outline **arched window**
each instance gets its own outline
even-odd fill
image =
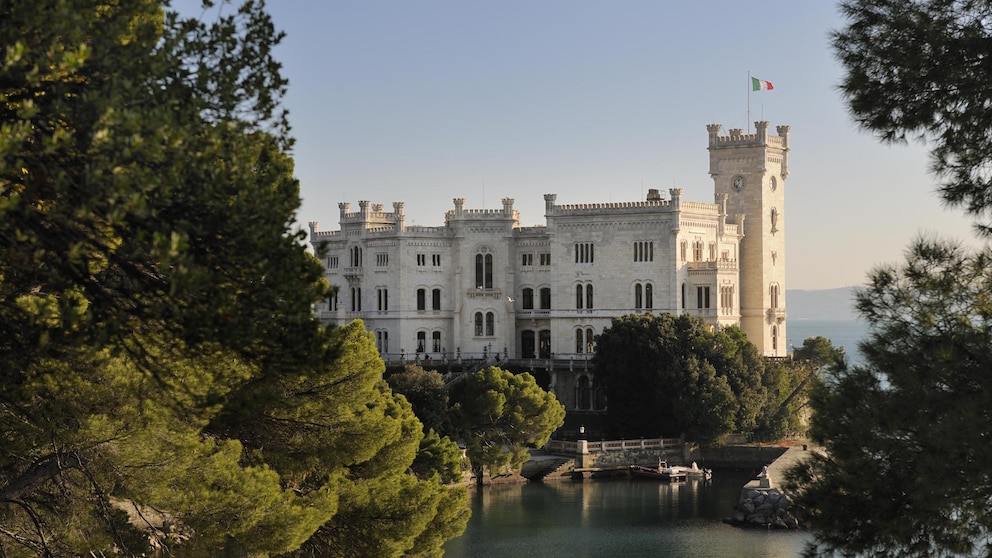
[[[551,310],[551,288],[545,287],[540,289],[540,308],[543,310]]]
[[[594,353],[594,330],[591,328],[586,328],[586,344],[585,353]]]
[[[645,286],[645,309],[653,309],[653,288],[651,283],[647,283]]]
[[[475,327],[475,336],[479,337],[483,336],[483,314],[480,312],[476,312],[475,317],[474,323]]]
[[[425,352],[426,348],[426,331],[417,331],[417,343],[416,348],[417,346],[416,352],[421,353]]]
[[[525,330],[521,332],[521,356],[524,358],[536,358],[536,341],[535,332],[532,330]]]
[[[576,345],[575,344],[576,350],[575,348],[576,353],[582,353],[584,348],[583,329],[577,329],[575,333],[576,335],[575,339]]]
[[[522,292],[522,308],[526,310],[532,310],[534,307],[534,290],[531,288],[524,288]]]
[[[441,289],[435,288],[432,292],[432,306],[433,310],[437,311],[441,310]]]
[[[686,308],[687,284],[683,282],[681,286],[681,308],[684,309]]]
[[[586,309],[591,309],[594,307],[593,302],[593,285],[586,285]]]
[[[442,351],[441,340],[441,331],[432,331],[432,352],[438,353]]]
[[[680,251],[681,261],[686,262],[687,260],[688,242],[684,239],[680,244]]]
[[[584,299],[583,294],[583,289],[582,285],[576,285],[576,309],[583,309],[583,303]]]
[[[416,302],[418,311],[422,311],[426,309],[426,289],[418,288],[416,292]]]
[[[773,283],[769,286],[770,308],[779,308],[779,286],[777,283]]]
[[[643,306],[643,298],[642,285],[639,283],[635,285],[634,302],[635,309],[641,309]]]
[[[486,336],[490,337],[495,335],[495,316],[493,312],[488,312],[486,315]]]
[[[778,348],[778,328],[777,324],[772,326],[771,334],[772,350],[777,352]]]
[[[476,288],[493,289],[493,255],[488,253],[480,253],[476,255],[476,261],[475,284]]]
[[[360,312],[362,308],[361,307],[361,288],[355,287],[351,287],[351,311],[356,312]]]

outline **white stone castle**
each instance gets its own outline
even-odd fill
[[[587,361],[594,351],[594,338],[618,316],[633,313],[668,313],[696,315],[715,327],[738,325],[765,356],[786,356],[784,185],[788,174],[788,126],[776,127],[777,135],[769,135],[769,122],[756,122],[753,135],[734,128],[724,137],[720,125],[708,125],[710,165],[715,197],[713,204],[683,200],[681,188],[671,189],[667,200],[656,190],[650,190],[645,201],[559,205],[555,194],[544,195],[546,226],[521,227],[513,199],[502,199],[502,210],[467,209],[463,198],[454,198],[454,208],[445,213],[443,227],[407,226],[402,202],[393,202],[393,212],[384,212],[382,205],[360,200],[358,212],[351,212],[349,203],[340,203],[339,231],[321,231],[317,222],[310,223],[310,242],[323,258],[327,279],[338,293],[316,310],[326,323],[343,324],[359,318],[372,333],[384,360],[394,362],[457,359]],[[575,402],[571,407],[592,408],[596,405]],[[590,386],[591,376],[576,381]]]

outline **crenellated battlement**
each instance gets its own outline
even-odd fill
[[[790,126],[779,126],[775,128],[779,136],[768,135],[769,121],[755,121],[755,134],[745,134],[742,128],[733,128],[728,130],[728,135],[721,135],[722,125],[716,124],[706,125],[709,136],[709,148],[765,146],[788,149],[788,134],[790,130]]]
[[[670,208],[672,205],[670,200],[653,200],[651,201],[623,202],[608,202],[598,203],[576,204],[556,205],[552,206],[552,213],[557,216],[572,215],[583,215],[622,210],[622,211],[637,210],[653,211],[662,208]]]

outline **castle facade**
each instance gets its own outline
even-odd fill
[[[321,231],[317,222],[310,223],[310,242],[322,259],[328,281],[338,292],[315,310],[326,323],[339,324],[362,318],[385,361],[478,358],[493,360],[547,359],[587,362],[595,350],[595,337],[617,316],[632,313],[667,313],[696,315],[715,327],[738,325],[765,356],[786,356],[784,193],[788,174],[789,126],[780,126],[769,136],[769,122],[756,122],[753,135],[736,128],[721,136],[721,125],[707,125],[713,203],[687,201],[678,187],[666,194],[651,189],[643,201],[558,205],[556,194],[544,194],[546,225],[522,228],[513,199],[502,199],[502,209],[467,209],[464,198],[456,198],[441,227],[406,225],[403,202],[394,202],[388,212],[380,205],[361,200],[356,213],[348,203],[339,203],[339,231]]]

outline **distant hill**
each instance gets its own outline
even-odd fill
[[[857,320],[857,315],[853,307],[854,303],[853,286],[840,288],[819,290],[786,290],[786,309],[789,319],[808,320]]]

